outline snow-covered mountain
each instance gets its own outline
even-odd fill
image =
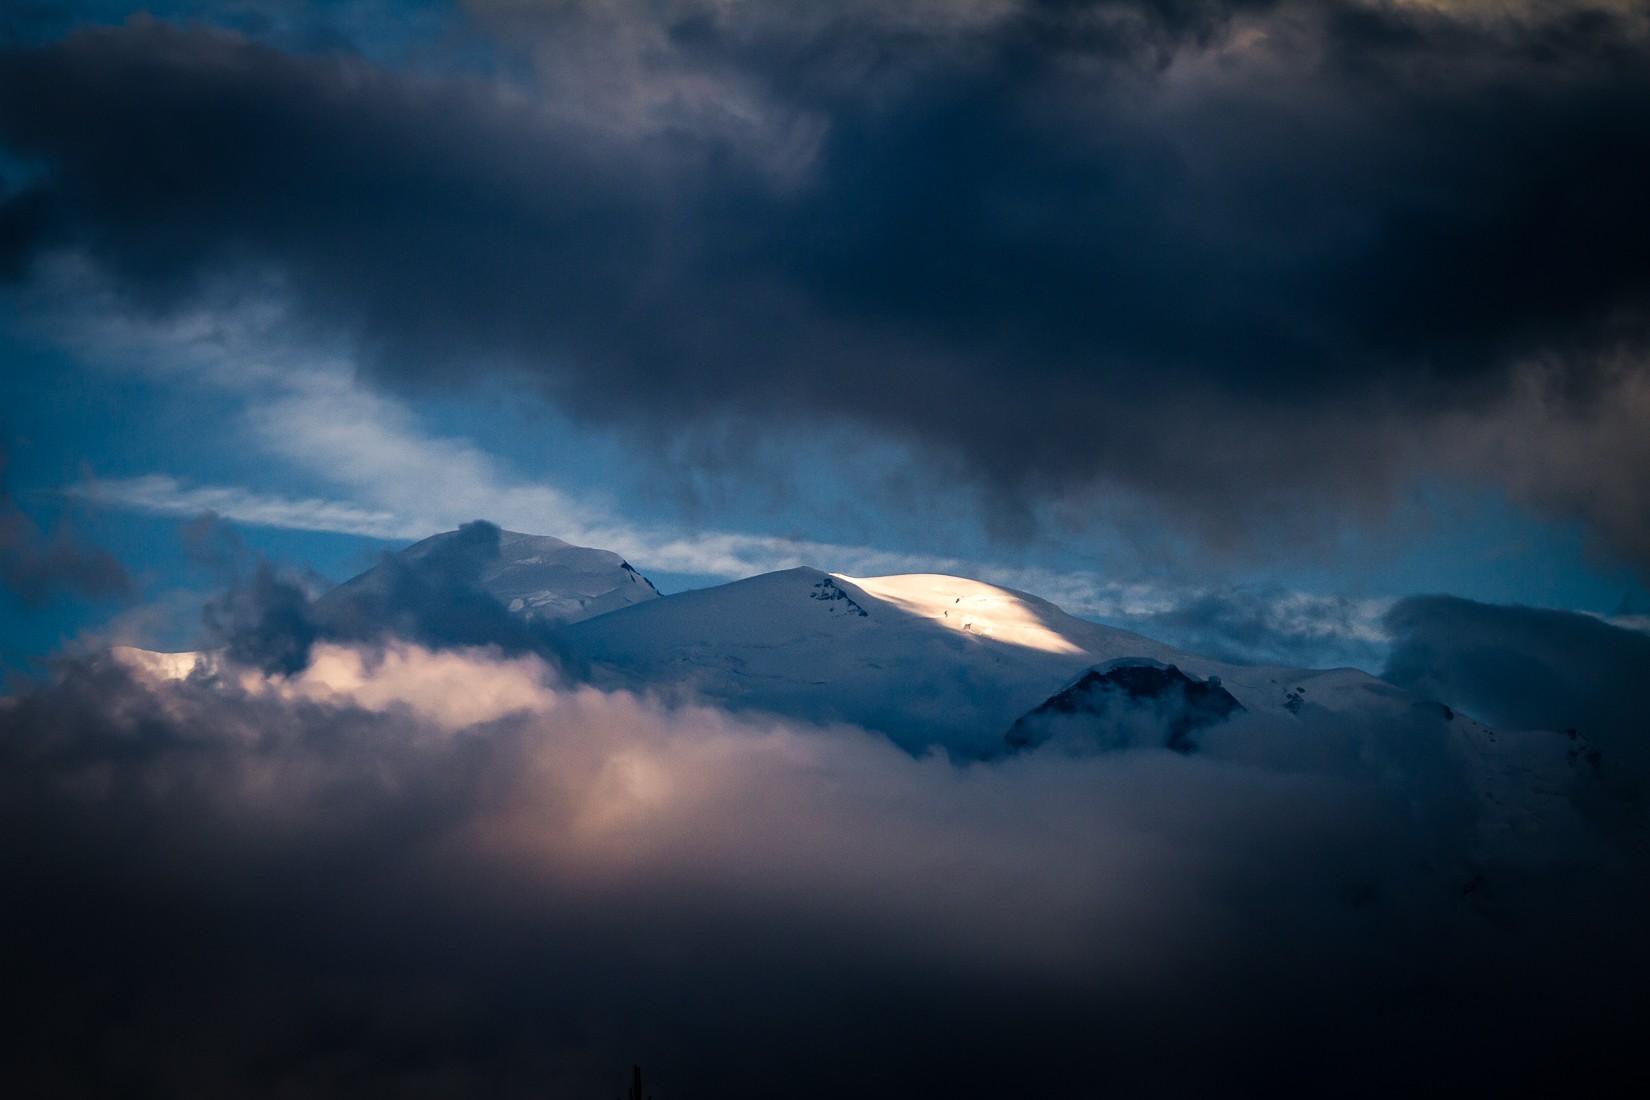
[[[766,711],[817,722],[844,721],[881,731],[913,753],[937,746],[963,757],[993,757],[1027,747],[1039,736],[1008,739],[1010,729],[1064,692],[1095,666],[1135,663],[1177,670],[1182,680],[1228,693],[1243,710],[1297,717],[1303,708],[1332,712],[1411,707],[1409,695],[1363,672],[1347,669],[1320,671],[1235,666],[1189,654],[1134,633],[1078,619],[1039,597],[969,579],[931,574],[861,578],[798,568],[670,596],[582,622],[565,632],[572,650],[590,662],[589,675],[602,686],[649,690],[670,688],[736,708]],[[1090,709],[1104,698],[1091,692]]]
[[[427,538],[333,589],[314,604],[323,636],[365,639],[397,635],[432,644],[486,644],[500,640],[478,608],[500,621],[556,623],[555,650],[575,675],[603,688],[632,690],[819,723],[843,722],[878,731],[912,754],[939,749],[961,759],[993,759],[1037,749],[1050,741],[1085,751],[1153,746],[1191,753],[1236,715],[1271,719],[1294,729],[1332,715],[1362,723],[1423,715],[1440,723],[1457,722],[1454,713],[1358,670],[1238,666],[1188,653],[1132,632],[1079,619],[1036,596],[974,580],[934,574],[857,578],[800,567],[663,597],[618,554],[477,523]],[[131,650],[119,659],[147,675],[181,676],[196,667],[195,654],[147,655]],[[1455,727],[1458,736],[1487,743],[1488,731],[1464,716]],[[430,630],[457,622],[474,630]]]
[[[434,648],[478,646],[548,654],[573,682],[809,723],[844,723],[882,734],[913,755],[940,753],[963,765],[1026,758],[1030,768],[1142,749],[1195,756],[1186,777],[1224,766],[1295,778],[1304,792],[1383,800],[1436,848],[1437,867],[1467,905],[1500,920],[1510,911],[1496,888],[1500,868],[1540,866],[1597,843],[1650,858],[1650,827],[1637,779],[1576,731],[1501,731],[1358,670],[1238,666],[1187,653],[1135,633],[1082,620],[1033,595],[963,578],[930,574],[858,578],[801,567],[664,597],[617,555],[475,524],[413,545],[318,600],[306,627],[342,645],[398,638]],[[252,667],[237,657],[232,646],[197,656],[116,649],[110,656],[143,680],[234,684],[246,692],[291,691],[293,670]],[[332,665],[298,671],[298,691],[328,693],[357,674],[333,652]]]
[[[325,594],[316,604],[323,613],[349,605],[368,614],[381,611],[388,617],[400,609],[396,605],[433,590],[438,594],[457,585],[470,586],[493,597],[511,614],[529,621],[574,622],[658,597],[656,588],[617,553],[573,545],[553,537],[506,531],[484,524],[473,524],[420,541]]]
[[[1477,827],[1502,857],[1516,844],[1532,855],[1582,826],[1579,806],[1590,818],[1623,817],[1617,836],[1650,853],[1650,825],[1597,749],[1573,731],[1503,733],[1358,670],[1237,666],[1187,653],[1135,633],[1082,620],[1033,595],[963,578],[930,574],[858,578],[801,567],[664,597],[617,554],[476,524],[425,539],[316,601],[317,623],[352,627],[329,636],[366,639],[397,635],[428,644],[498,644],[495,622],[554,621],[553,649],[572,675],[605,689],[623,689],[815,723],[845,722],[881,733],[912,754],[942,751],[959,760],[993,760],[1031,752],[1101,753],[1152,747],[1330,774],[1365,768],[1394,776],[1457,775],[1484,805]],[[145,679],[174,679],[221,670],[223,654],[162,654],[117,649],[111,656]],[[480,634],[428,630],[479,612]],[[1415,768],[1415,759],[1453,758],[1451,768]],[[526,645],[552,644],[548,633],[526,632]]]
[[[596,686],[660,693],[814,722],[845,722],[883,733],[912,754],[941,750],[958,760],[994,760],[1029,752],[1101,753],[1150,747],[1329,777],[1368,772],[1388,778],[1418,804],[1453,805],[1463,792],[1479,805],[1477,842],[1459,852],[1469,887],[1479,860],[1534,859],[1569,842],[1592,820],[1616,820],[1609,831],[1621,843],[1650,854],[1650,826],[1632,791],[1613,789],[1599,752],[1573,731],[1500,733],[1438,701],[1426,700],[1360,670],[1238,666],[1188,653],[1135,633],[1075,618],[1036,596],[964,578],[931,574],[862,578],[798,568],[652,600],[576,623],[562,637]]]

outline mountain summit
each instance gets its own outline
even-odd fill
[[[326,593],[317,604],[324,612],[348,607],[368,616],[379,611],[387,623],[410,602],[462,588],[491,597],[514,617],[530,621],[572,623],[659,597],[656,588],[619,555],[610,551],[577,546],[553,537],[504,530],[479,521],[426,538]]]
[[[1405,712],[1415,701],[1399,689],[1355,669],[1305,670],[1232,665],[1184,652],[1133,632],[1076,618],[1037,596],[970,579],[930,573],[860,579],[802,567],[668,596],[580,622],[562,636],[599,686],[644,691],[673,690],[735,709],[762,711],[813,722],[845,722],[881,732],[908,751],[919,754],[937,746],[960,758],[992,758],[1042,742],[1046,732],[1017,741],[1005,737],[1016,724],[1070,688],[1094,667],[1123,662],[1174,668],[1196,699],[1216,692],[1234,702],[1222,715],[1244,710],[1297,724],[1303,712]],[[1086,708],[1091,723],[1113,722],[1125,707]],[[1188,734],[1176,748],[1195,745]]]

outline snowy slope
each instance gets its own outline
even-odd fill
[[[482,530],[467,528],[435,535],[406,549],[326,594],[318,603],[323,611],[346,602],[369,605],[395,601],[409,581],[451,583],[457,578],[496,598],[511,613],[528,620],[574,622],[658,597],[657,589],[615,552],[572,545],[557,538],[504,531]]]
[[[666,597],[581,623],[567,633],[573,648],[590,662],[592,676],[601,686],[682,690],[721,704],[821,722],[846,721],[880,730],[911,752],[937,746],[968,758],[1001,755],[1009,727],[1098,664],[1132,657],[1170,664],[1201,680],[1216,675],[1245,709],[1294,716],[1304,707],[1330,711],[1410,706],[1413,701],[1398,689],[1356,670],[1314,671],[1237,667],[1187,654],[1131,632],[1080,620],[1037,597],[973,580],[929,574],[859,579],[800,568]]]

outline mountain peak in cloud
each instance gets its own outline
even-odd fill
[[[476,521],[422,540],[339,586],[318,600],[318,609],[325,613],[351,607],[368,613],[375,609],[390,610],[416,592],[458,586],[472,593],[493,597],[509,613],[529,622],[575,622],[659,596],[655,587],[618,554],[605,550],[576,546],[554,537],[506,531],[484,521]]]
[[[1196,686],[1178,693],[1193,704],[1187,730],[1201,718],[1206,694],[1230,703],[1212,710],[1221,717],[1246,710],[1291,730],[1326,713],[1376,721],[1410,712],[1416,698],[1355,669],[1311,670],[1235,665],[1189,653],[1136,633],[1077,618],[1036,596],[966,578],[931,574],[855,578],[805,567],[768,573],[710,588],[678,593],[580,622],[558,636],[564,655],[575,655],[598,687],[675,695],[740,711],[762,712],[813,723],[847,723],[881,733],[914,756],[939,749],[958,759],[992,759],[1032,742],[1007,739],[1023,721],[1072,689],[1091,669],[1125,664],[1172,667]],[[1091,706],[1084,713],[1107,727],[1115,722]],[[1310,687],[1311,712],[1302,716],[1302,693]]]

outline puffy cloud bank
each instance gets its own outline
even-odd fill
[[[317,643],[305,670],[286,677],[232,667],[175,680],[110,660],[64,664],[53,681],[0,702],[0,940],[8,960],[0,1087],[12,1095],[325,1096],[604,1096],[640,1061],[658,1097],[986,1095],[1213,1095],[1284,1091],[1368,1094],[1418,1082],[1474,1089],[1574,1082],[1634,1063],[1644,1017],[1646,865],[1631,836],[1552,816],[1563,843],[1541,847],[1491,837],[1468,769],[1433,708],[1409,729],[1301,728],[1208,736],[1198,756],[1146,750],[1088,756],[1046,751],[986,766],[913,758],[863,730],[801,727],[571,686],[544,659],[483,650]]]

